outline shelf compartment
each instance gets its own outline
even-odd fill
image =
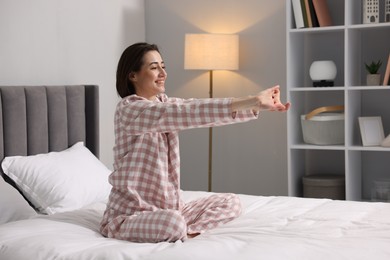
[[[316,28],[329,28],[338,26],[342,26],[344,25],[345,17],[344,19],[345,11],[345,0],[328,0],[327,2],[329,10],[333,25],[332,26],[324,27],[313,27]],[[288,20],[287,21],[288,27],[286,28],[291,29],[292,29],[296,28],[294,14],[292,6],[291,0],[288,0],[286,5],[287,15]],[[296,29],[299,30],[303,30],[303,28],[301,29]]]
[[[289,153],[291,165],[290,166],[291,171],[289,177],[289,196],[303,196],[303,191],[302,178],[305,176],[317,174],[332,174],[345,175],[345,170],[344,151],[335,151],[315,149],[313,150],[290,149]]]
[[[346,24],[353,25],[358,25],[363,24],[363,0],[346,0],[347,2],[347,9],[350,10],[347,16],[347,19]],[[379,22],[382,23],[384,22],[384,18],[385,2],[384,0],[379,0],[379,4],[380,16]]]
[[[348,184],[346,188],[347,194],[351,200],[362,201],[371,201],[371,192],[372,186],[374,181],[384,179],[390,179],[390,173],[388,169],[390,169],[390,150],[386,151],[348,151],[348,166],[350,174],[346,177],[349,179]],[[372,167],[373,164],[376,167]]]
[[[327,87],[328,91],[295,91],[289,92],[289,100],[292,105],[288,112],[288,139],[290,145],[300,145],[304,144],[303,139],[301,123],[301,115],[306,114],[319,107],[328,106],[340,105],[344,105],[344,90],[332,90],[332,88],[328,88]]]
[[[383,35],[390,35],[390,22],[383,26],[368,26],[352,28],[347,30],[347,37],[350,42],[354,42],[347,49],[347,65],[346,72],[347,70],[346,85],[349,86],[366,86],[366,78],[367,72],[364,63],[370,63],[373,61],[381,60],[383,64],[378,72],[382,75],[380,85],[382,85],[383,77],[385,73],[388,57],[390,53],[390,37],[383,37]],[[375,40],[380,39],[382,40]]]
[[[327,2],[330,14],[333,24],[333,26],[336,26],[345,25],[345,1],[347,0],[327,0]]]
[[[287,80],[291,88],[312,87],[312,81],[309,72],[311,64],[317,60],[332,60],[335,62],[337,69],[337,75],[334,84],[336,86],[344,86],[344,30],[334,30],[330,31],[318,30],[315,30],[304,33],[289,32],[290,44],[287,49],[288,53],[288,57],[287,61],[288,65]]]
[[[346,131],[347,135],[346,142],[347,146],[358,147],[362,147],[363,150],[359,125],[358,121],[358,117],[381,116],[385,137],[390,133],[390,90],[388,86],[381,89],[376,88],[372,89],[368,88],[356,90],[350,88],[347,93],[348,105],[345,116],[346,120]],[[373,149],[368,147],[367,147],[364,149]]]

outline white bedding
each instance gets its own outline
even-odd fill
[[[26,260],[75,259],[79,260],[104,259],[116,260],[129,259],[187,260],[196,259],[332,259],[390,259],[390,203],[351,202],[322,199],[309,199],[289,197],[270,197],[239,195],[245,209],[242,216],[231,222],[185,242],[148,244],[131,243],[102,237],[98,231],[99,223],[105,207],[103,203],[93,205],[79,210],[7,223],[0,226],[0,260]],[[187,201],[210,194],[205,192],[193,192],[187,191],[182,194]]]

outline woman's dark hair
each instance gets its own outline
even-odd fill
[[[143,64],[143,58],[146,53],[150,51],[155,51],[159,52],[158,46],[154,44],[150,44],[143,42],[139,42],[141,43],[136,43],[126,48],[119,59],[116,76],[116,87],[118,95],[123,98],[129,95],[136,94],[135,88],[133,84],[129,79],[130,72],[139,72]]]

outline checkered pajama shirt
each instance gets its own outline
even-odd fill
[[[231,113],[231,98],[197,99],[189,99],[169,98],[163,93],[154,102],[135,95],[125,97],[118,103],[115,114],[114,170],[109,179],[112,189],[101,224],[101,233],[108,237],[137,242],[152,242],[185,240],[188,234],[200,233],[236,218],[241,212],[240,202],[237,196],[233,194],[216,194],[184,204],[180,197],[180,164],[178,131],[193,128],[221,126],[256,119],[257,115],[250,111]]]

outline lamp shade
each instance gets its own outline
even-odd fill
[[[238,35],[224,34],[185,34],[185,54],[184,67],[185,69],[202,70],[237,70],[239,57],[238,53],[239,49],[239,40]]]

